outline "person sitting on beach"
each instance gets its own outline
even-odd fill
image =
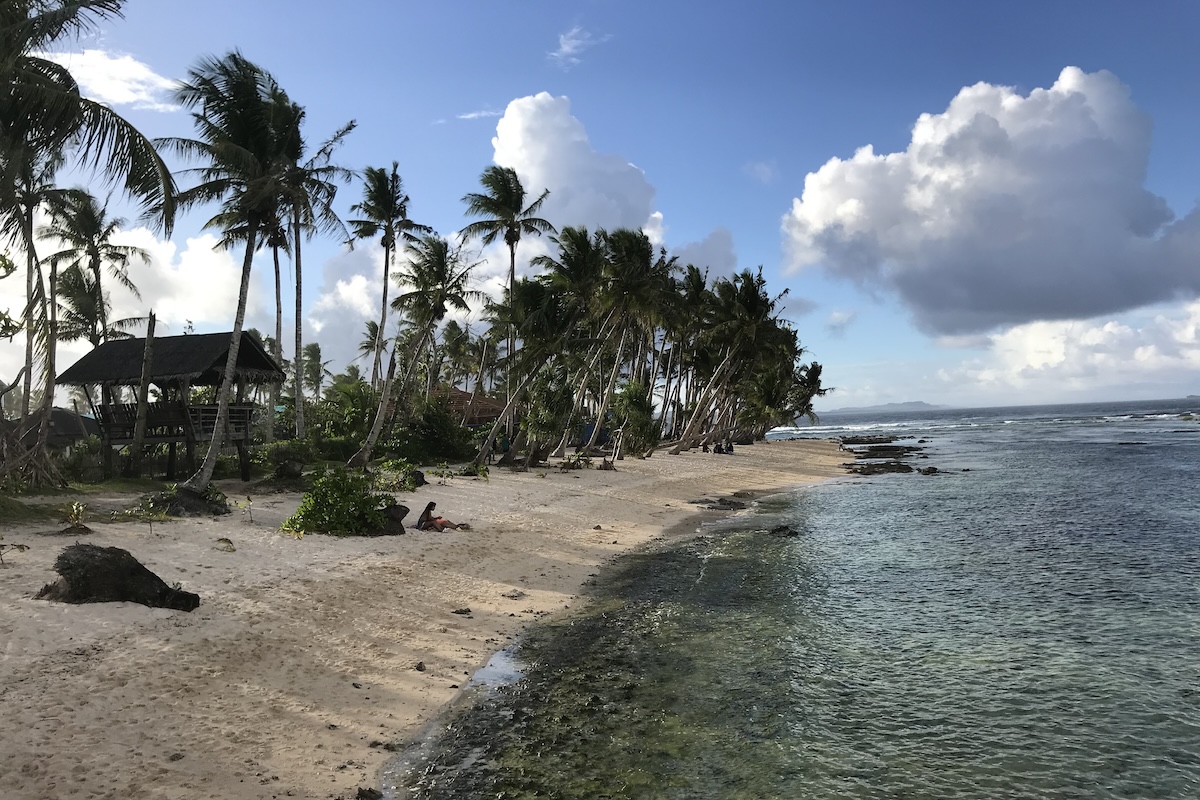
[[[718,454],[724,454],[725,452],[724,448],[721,442],[717,441],[713,448],[713,453]]]
[[[705,453],[709,453],[710,449],[707,441],[706,441],[702,443],[702,452]]]
[[[435,515],[436,502],[429,502],[419,517],[415,526],[417,530],[433,530],[441,532],[448,528],[455,530],[470,530],[470,526],[466,523],[456,524],[439,515]]]
[[[728,440],[725,445],[724,454],[734,454],[734,448],[732,440]]]

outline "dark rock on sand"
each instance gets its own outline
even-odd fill
[[[36,597],[70,603],[133,602],[152,607],[168,608],[190,612],[199,606],[201,600],[197,594],[170,587],[163,580],[140,563],[127,551],[120,548],[77,543],[69,546],[57,557],[54,569],[61,577],[56,581],[44,586]]]

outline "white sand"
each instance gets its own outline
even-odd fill
[[[843,456],[834,442],[774,442],[739,448],[733,457],[695,452],[619,462],[617,471],[494,471],[490,481],[458,478],[399,497],[410,509],[409,524],[430,499],[450,520],[470,522],[474,530],[366,539],[307,536],[299,541],[278,533],[278,524],[298,506],[300,495],[255,496],[252,522],[242,514],[161,524],[90,522],[95,532],[79,541],[125,548],[164,580],[201,595],[202,605],[191,614],[124,603],[69,605],[32,599],[40,586],[54,579],[53,559],[76,538],[58,535],[56,525],[0,525],[4,544],[28,544],[29,551],[8,553],[0,570],[0,799],[47,800],[74,798],[217,800],[351,797],[358,786],[378,786],[378,769],[391,755],[378,744],[412,738],[451,701],[472,673],[531,621],[567,608],[601,563],[682,524],[690,530],[703,519],[686,500],[783,487],[839,475]],[[233,540],[235,552],[218,549],[219,536]],[[468,606],[470,616],[451,613]]]

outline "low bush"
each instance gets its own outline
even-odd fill
[[[406,425],[397,427],[381,449],[391,457],[402,458],[417,464],[429,464],[444,460],[457,461],[473,456],[475,448],[472,444],[473,432],[458,422],[442,403],[428,403],[420,414]]]
[[[364,536],[375,535],[384,529],[387,521],[386,509],[397,504],[394,497],[377,491],[370,475],[340,469],[319,472],[315,478],[312,489],[305,494],[297,511],[283,523],[282,530],[293,534],[326,533],[342,536]]]
[[[382,491],[399,492],[411,492],[424,482],[423,473],[420,473],[412,463],[402,458],[386,459],[377,464],[376,487]],[[419,483],[417,475],[422,475]]]

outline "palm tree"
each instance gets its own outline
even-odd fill
[[[466,226],[460,233],[467,238],[479,238],[486,247],[502,237],[510,252],[508,291],[511,298],[515,287],[515,254],[517,245],[524,234],[537,235],[557,232],[552,224],[536,216],[550,193],[546,188],[536,199],[526,207],[526,191],[514,169],[493,165],[485,169],[480,178],[484,193],[468,193],[462,198],[467,207],[467,215],[483,218]],[[510,328],[508,349],[510,356],[516,351],[515,330]],[[511,394],[511,380],[508,389]]]
[[[482,293],[468,289],[470,273],[477,264],[464,262],[462,251],[443,238],[428,234],[413,248],[404,269],[393,277],[408,288],[393,301],[393,309],[407,314],[413,321],[418,332],[410,353],[404,376],[401,380],[400,394],[406,389],[420,355],[433,336],[436,326],[452,309],[467,313],[470,309],[468,301],[482,299]],[[376,415],[370,431],[362,447],[348,462],[349,467],[366,465],[379,438],[390,406],[397,361],[396,354],[398,347],[393,348]]]
[[[303,385],[310,390],[318,400],[321,396],[325,379],[333,376],[328,367],[331,361],[322,361],[322,354],[320,344],[316,342],[312,342],[305,345],[303,351]]]
[[[276,118],[282,122],[278,134],[283,147],[281,161],[280,200],[288,211],[293,247],[292,256],[295,269],[295,352],[302,353],[302,237],[310,237],[317,232],[336,232],[345,240],[349,233],[332,207],[337,190],[337,182],[348,182],[354,173],[330,163],[333,153],[356,126],[353,120],[338,130],[305,161],[305,146],[301,130],[305,114],[304,109],[292,102],[276,85],[270,101],[280,110]],[[303,404],[298,404],[296,410],[296,436],[302,438],[305,434]],[[300,369],[301,360],[297,358],[296,369]],[[302,380],[297,371],[297,382]]]
[[[100,301],[95,306],[98,317],[98,330],[102,341],[106,341],[109,328],[107,316],[109,305],[103,288],[102,267],[107,264],[110,276],[140,300],[142,296],[128,274],[128,266],[134,258],[148,264],[151,256],[141,247],[115,244],[113,238],[125,224],[125,220],[108,216],[107,207],[84,189],[66,191],[62,203],[52,210],[50,224],[39,229],[39,237],[57,239],[64,245],[63,249],[46,258],[56,266],[66,263],[68,269],[75,267],[81,272],[86,269],[90,274],[90,281]]]
[[[0,7],[0,196],[15,187],[24,153],[56,153],[70,145],[83,163],[123,182],[125,190],[148,210],[153,209],[164,228],[169,232],[174,215],[173,180],[152,143],[109,107],[83,96],[69,70],[43,56],[59,40],[87,33],[99,22],[119,17],[126,0],[6,0]]]
[[[360,239],[380,236],[384,254],[381,312],[377,330],[380,335],[386,330],[389,280],[392,257],[399,239],[415,245],[420,240],[416,234],[431,234],[433,229],[408,219],[409,198],[404,191],[402,179],[398,172],[398,162],[394,161],[390,173],[379,167],[366,167],[362,174],[364,185],[363,202],[351,206],[351,212],[361,214],[363,218],[349,221],[354,237]],[[376,385],[381,367],[382,339],[375,346],[371,380],[372,386]]]
[[[78,264],[72,264],[61,273],[58,280],[57,295],[59,306],[58,340],[63,341],[88,340],[94,348],[107,340],[130,337],[129,329],[146,321],[145,317],[134,317],[110,321],[108,315],[112,308],[108,298],[91,273]]]
[[[222,202],[221,213],[208,221],[207,226],[240,224],[245,244],[238,304],[225,371],[218,395],[217,431],[224,430],[244,321],[253,259],[260,232],[271,219],[283,190],[280,165],[287,151],[279,133],[291,119],[279,120],[279,115],[292,111],[277,100],[279,87],[268,73],[235,51],[220,58],[201,58],[175,92],[175,101],[191,111],[198,139],[165,139],[162,143],[186,159],[202,162],[203,166],[186,170],[183,174],[199,178],[198,184],[177,194],[177,203],[183,208],[213,201]],[[218,433],[211,441],[203,466],[180,487],[199,493],[208,488],[222,441]]]

